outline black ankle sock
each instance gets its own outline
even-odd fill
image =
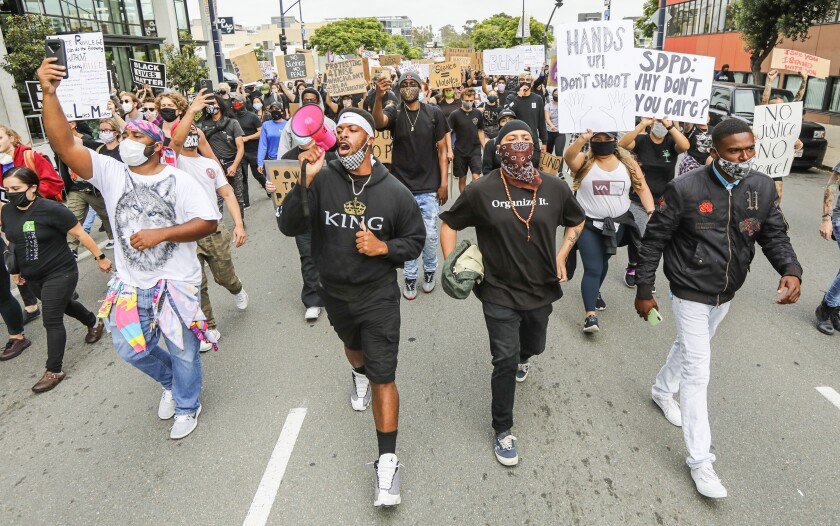
[[[357,374],[366,375],[366,370],[364,365],[358,368],[353,368],[353,369]]]
[[[381,432],[377,430],[377,438],[379,451],[379,455],[388,454],[388,453],[395,454],[397,435],[398,431],[388,432]]]

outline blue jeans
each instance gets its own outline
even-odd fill
[[[169,353],[159,345],[162,334],[159,330],[151,331],[149,326],[154,317],[153,302],[154,288],[137,290],[138,313],[146,343],[146,350],[138,353],[125,339],[118,329],[114,320],[115,305],[109,321],[111,335],[118,354],[122,359],[148,375],[166,389],[171,389],[176,405],[176,414],[192,414],[199,408],[199,396],[202,384],[202,367],[199,355],[199,341],[188,327],[182,326],[185,350],[179,349],[164,336]]]
[[[83,229],[89,234],[92,228],[94,221],[98,217],[92,205],[88,210],[87,215],[83,224]]]
[[[425,243],[422,254],[424,273],[433,273],[437,270],[438,229],[437,219],[438,221],[439,207],[436,193],[415,194],[415,199],[420,208],[425,225],[426,233]],[[418,279],[419,273],[418,265],[416,260],[404,262],[404,277],[408,280],[414,280]]]
[[[824,299],[825,302],[828,307],[840,307],[840,270],[838,273],[830,287],[826,292]],[[834,218],[833,223],[833,229],[835,238],[837,238],[838,246],[840,248],[840,218]]]

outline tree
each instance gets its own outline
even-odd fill
[[[391,54],[399,54],[407,59],[412,60],[418,59],[422,57],[422,50],[416,47],[412,47],[404,36],[400,35],[391,35],[385,49],[386,53]]]
[[[442,27],[440,31],[443,45],[447,48],[472,48],[473,46],[471,36],[457,32],[453,26],[450,24]]]
[[[426,27],[418,27],[414,26],[412,30],[413,36],[413,43],[415,46],[422,47],[428,42],[431,42],[433,39],[433,34],[430,26]]]
[[[17,90],[22,91],[25,85],[24,81],[36,80],[36,71],[42,62],[45,55],[44,41],[46,36],[52,35],[55,31],[46,16],[26,14],[28,15],[13,15],[5,18],[4,37],[8,52],[7,56],[0,61],[0,67],[13,76]]]
[[[659,0],[645,0],[643,7],[643,13],[635,22],[635,27],[644,37],[649,39],[653,38],[657,30],[657,26],[649,21],[659,9]]]
[[[266,61],[268,60],[266,56],[262,47],[258,45],[259,46],[255,46],[254,51],[256,57],[258,61]]]
[[[344,55],[357,54],[360,47],[364,47],[368,50],[378,51],[385,48],[389,42],[389,35],[384,31],[381,23],[374,18],[348,18],[327,24],[317,29],[310,40],[311,45],[316,47],[319,54],[324,55],[328,52]]]
[[[464,29],[464,33],[469,36],[471,36],[475,26],[478,22],[477,20],[467,20],[464,25],[463,27]]]
[[[209,74],[208,68],[202,66],[198,57],[196,57],[192,44],[181,43],[180,51],[170,44],[165,45],[163,52],[163,60],[166,66],[167,78],[170,86],[179,88],[182,92],[187,92],[197,84],[199,80],[207,78]]]
[[[745,50],[750,53],[750,64],[755,84],[764,84],[764,75],[761,71],[762,62],[769,57],[776,45],[780,44],[785,37],[794,41],[805,40],[809,37],[810,26],[826,21],[832,15],[837,12],[839,0],[736,0],[731,6],[736,28],[741,31]]]
[[[513,17],[504,13],[499,13],[478,23],[473,27],[472,38],[476,50],[499,48],[512,48],[522,43],[520,38],[515,37],[521,17]],[[525,39],[525,44],[540,45],[546,43],[545,23],[531,17],[530,22],[530,36]],[[547,44],[551,45],[555,38],[549,32]]]

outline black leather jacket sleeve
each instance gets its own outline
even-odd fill
[[[637,299],[651,299],[657,270],[665,248],[679,227],[681,220],[683,203],[674,182],[670,182],[666,188],[664,196],[664,205],[655,212],[648,223],[642,242],[636,273]]]

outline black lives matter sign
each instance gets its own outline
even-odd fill
[[[147,84],[153,88],[166,88],[166,70],[164,64],[151,62],[138,61],[133,59],[129,59],[133,83],[134,82],[142,86]]]

